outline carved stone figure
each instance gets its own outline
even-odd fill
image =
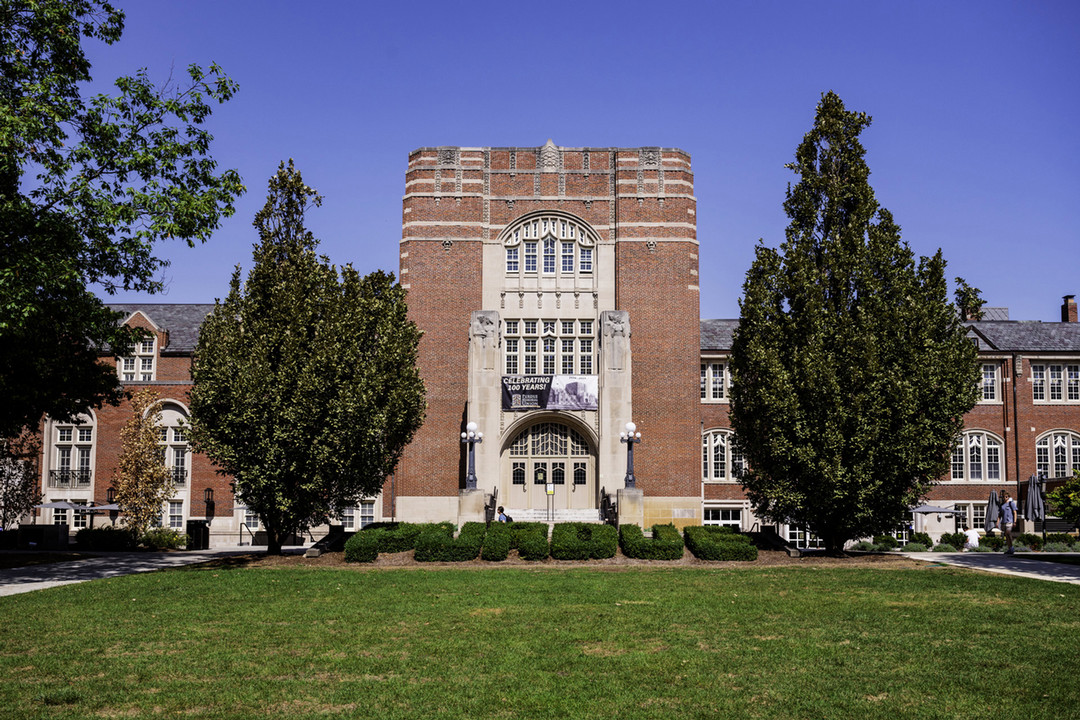
[[[606,347],[604,355],[607,359],[609,370],[624,370],[627,355],[629,351],[629,338],[631,333],[630,329],[628,313],[624,311],[604,311],[602,315],[602,325],[603,341]]]

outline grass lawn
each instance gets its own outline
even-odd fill
[[[782,568],[754,569],[618,569],[348,570],[248,568],[193,568],[110,579],[0,599],[0,718],[183,717],[197,718],[326,717],[417,718],[857,718],[1066,718],[1080,715],[1080,587],[926,565],[918,569]]]

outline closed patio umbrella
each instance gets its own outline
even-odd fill
[[[985,528],[986,532],[990,532],[996,527],[1001,511],[999,498],[996,490],[992,490],[989,495],[985,518]]]
[[[1032,521],[1045,520],[1045,505],[1042,498],[1041,489],[1041,485],[1036,476],[1032,474],[1027,482],[1025,507],[1024,512],[1026,518]]]

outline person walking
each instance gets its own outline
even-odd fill
[[[1017,517],[1017,505],[1008,492],[1003,492],[1000,513],[1000,522],[1007,544],[1007,548],[1004,554],[1013,554],[1014,552],[1012,531]]]

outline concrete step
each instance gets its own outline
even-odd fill
[[[601,523],[598,509],[556,510],[549,516],[548,511],[543,509],[506,508],[506,513],[516,522],[552,522],[557,523],[574,522]]]

